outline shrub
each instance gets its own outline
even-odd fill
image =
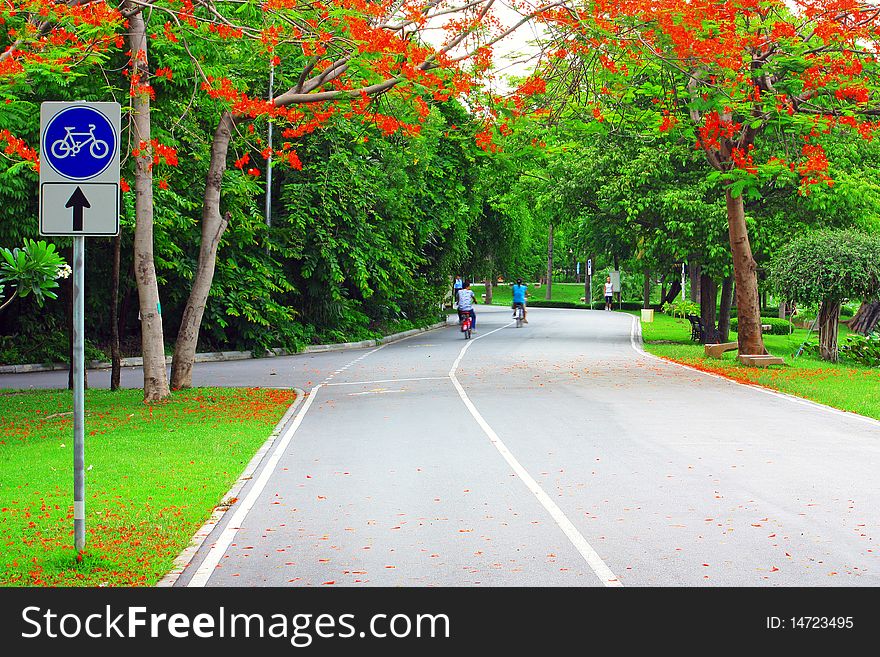
[[[589,304],[564,301],[528,300],[528,307],[580,309],[589,309]],[[637,301],[625,301],[619,304],[616,302],[611,305],[616,310],[640,310],[642,307],[642,303]],[[593,308],[602,307],[603,302],[593,301]]]
[[[683,318],[687,315],[700,315],[700,308],[698,304],[688,299],[677,298],[674,302],[665,302],[661,308],[663,313],[675,317],[677,316]]]
[[[772,326],[770,330],[764,332],[775,335],[788,335],[791,331],[789,321],[778,318],[770,317],[761,317],[761,324]],[[738,322],[737,318],[732,317],[730,320],[730,331],[737,331]]]
[[[536,301],[529,300],[527,303],[528,307],[562,308],[587,308],[588,306],[584,304],[579,304],[574,302],[560,301],[548,301],[534,300]]]
[[[840,348],[840,358],[846,360],[870,367],[880,367],[880,332],[875,332],[867,336],[862,336],[858,334],[851,334],[847,336],[843,344]]]

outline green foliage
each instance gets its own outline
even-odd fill
[[[838,230],[825,229],[801,235],[779,250],[770,267],[770,281],[779,297],[791,299],[800,303],[820,303],[824,301],[839,301],[849,298],[869,298],[880,291],[880,237],[852,229]]]
[[[590,308],[588,304],[564,301],[528,300],[528,307],[556,308],[579,309],[585,309]],[[641,309],[642,305],[640,302],[632,301],[625,301],[618,304],[616,301],[613,305],[613,310],[620,310],[629,311]],[[594,308],[601,306],[601,303],[595,303]]]
[[[587,308],[588,306],[584,304],[573,302],[564,301],[528,300],[528,307],[560,308],[574,309],[581,308]]]
[[[45,299],[56,299],[57,296],[53,290],[59,287],[56,278],[69,276],[70,271],[62,257],[56,252],[54,244],[48,244],[44,241],[24,240],[24,247],[11,249],[0,247],[0,295],[4,292],[5,286],[11,286],[20,298],[33,297],[38,306],[42,307]]]
[[[683,318],[689,315],[697,315],[701,312],[699,305],[687,298],[683,299],[679,296],[674,301],[664,303],[661,308],[662,312],[673,317],[678,317]]]
[[[776,317],[761,317],[761,324],[771,326],[769,330],[764,330],[764,334],[781,335],[788,335],[792,330],[791,323],[787,320]],[[731,317],[730,322],[730,330],[735,332],[737,330],[738,322],[738,318],[735,317]]]
[[[29,315],[20,317],[20,332],[10,336],[0,336],[0,363],[7,364],[38,363],[70,363],[70,347],[69,334],[66,325],[62,325],[51,315],[45,317]],[[84,343],[85,358],[87,362],[92,360],[105,362],[109,360],[108,355],[87,337]],[[33,335],[40,335],[41,339],[33,339]]]
[[[480,204],[476,196],[478,168],[474,165],[473,143],[448,132],[448,125],[466,126],[469,120],[458,105],[448,103],[433,108],[420,137],[402,140],[363,139],[363,127],[338,119],[322,133],[314,134],[299,147],[304,166],[302,171],[280,171],[281,203],[273,230],[274,242],[286,251],[286,276],[296,289],[299,320],[316,326],[316,339],[363,339],[377,336],[383,328],[405,319],[418,322],[435,318],[449,275],[465,252],[469,226],[475,221]]]
[[[862,365],[870,367],[880,367],[880,332],[874,332],[867,336],[863,336],[856,333],[849,334],[845,339],[839,350],[839,356],[841,360],[853,362]]]

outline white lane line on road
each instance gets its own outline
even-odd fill
[[[816,402],[785,393],[777,391],[758,385],[746,384],[715,373],[708,372],[677,362],[659,357],[644,350],[642,346],[641,327],[637,316],[632,316],[630,339],[631,345],[636,352],[642,355],[666,364],[678,366],[700,374],[722,380],[728,383],[746,387],[746,388],[818,410],[833,413],[848,418],[868,423],[880,428],[880,421],[852,412],[845,411]],[[639,337],[638,345],[636,339],[636,333]]]
[[[297,415],[293,423],[283,435],[252,488],[241,502],[215,544],[209,549],[208,553],[187,585],[187,587],[204,587],[227,550],[239,529],[272,475],[279,461],[315,398],[317,391],[325,385],[347,385],[343,383],[334,384],[328,383],[332,378],[361,360],[393,343],[385,343],[361,355],[330,375],[321,383],[312,388],[304,404]],[[437,377],[443,379],[447,377]]]
[[[475,340],[487,336],[514,323],[510,323],[468,342],[462,348],[449,373],[449,377],[465,405],[493,445],[554,520],[600,580],[607,587],[622,587],[623,585],[570,520],[517,460],[497,434],[481,415],[469,398],[457,378],[455,373],[465,352]]]
[[[239,505],[228,523],[200,565],[187,586],[192,587],[204,587],[222,558],[241,526],[245,518],[254,505],[274,472],[275,468],[314,400],[317,392],[323,385],[319,384],[311,390],[307,399],[291,425],[284,433],[253,486]]]
[[[321,385],[327,385],[328,383],[335,375],[340,374],[356,363],[370,355],[382,349],[390,343],[385,343],[361,355],[353,360],[343,367],[337,370],[325,378]]]
[[[381,383],[391,383],[417,381],[423,381],[446,380],[449,376],[440,376],[436,377],[418,377],[410,378],[388,379],[361,381],[348,382],[326,383],[325,386],[348,386],[363,385]]]

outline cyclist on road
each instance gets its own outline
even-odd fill
[[[527,286],[523,284],[521,279],[517,279],[516,283],[512,287],[512,292],[513,300],[512,307],[514,311],[514,318],[516,315],[515,311],[517,307],[522,307],[523,311],[523,322],[528,324],[526,306]]]
[[[464,281],[463,286],[459,291],[458,296],[458,310],[459,320],[461,321],[465,315],[470,315],[471,321],[472,331],[476,332],[476,314],[473,306],[477,303],[474,292],[470,288],[470,281]]]

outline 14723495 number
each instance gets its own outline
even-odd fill
[[[853,617],[824,617],[804,616],[802,617],[791,617],[789,620],[791,629],[849,629],[853,627]]]

